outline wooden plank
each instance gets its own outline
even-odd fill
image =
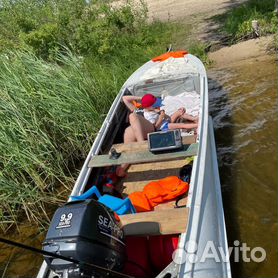
[[[150,182],[156,180],[145,180],[141,181],[130,181],[132,182],[127,181],[123,181],[122,185],[122,189],[121,191],[124,196],[127,196],[132,193],[138,191],[143,191],[144,187]]]
[[[154,211],[160,210],[164,210],[171,209],[175,208],[176,202],[176,200],[172,201],[170,201],[163,203],[160,204],[155,207],[154,206]],[[188,196],[185,197],[179,200],[178,205],[181,206],[187,205]]]
[[[122,180],[120,185],[121,189],[120,191],[125,194],[128,195],[136,191],[142,191],[145,185],[152,181],[155,181],[168,176],[178,176],[179,170],[182,166],[186,164],[186,159],[180,159],[178,160],[170,161],[166,161],[153,163],[137,164],[131,165],[127,171],[128,174],[127,177]]]
[[[177,234],[185,232],[188,220],[189,208],[180,208],[178,209],[170,209],[139,213],[134,214],[130,214],[119,216],[122,224],[125,235],[158,235]]]
[[[111,147],[115,149],[116,149],[117,152],[129,152],[141,150],[147,150],[148,148],[148,143],[147,141],[144,141],[140,142],[134,142],[126,144],[123,143],[119,144],[115,144]],[[196,142],[196,136],[194,135],[190,135],[182,137],[182,141],[184,145],[188,144],[192,144]]]
[[[168,170],[169,171],[177,173],[173,175],[177,175],[180,168],[186,164],[188,164],[192,161],[191,157],[187,158],[181,158],[175,159],[168,161],[163,161],[147,163],[131,165],[128,169],[128,173],[132,175],[136,172],[137,174],[143,172],[148,171],[146,172],[153,171],[159,171],[161,170],[165,174]],[[148,174],[146,178],[150,178]],[[161,176],[157,178],[162,178]]]
[[[181,167],[191,162],[190,158],[185,159],[183,158],[177,160],[167,161],[150,163],[138,164],[134,164],[129,167],[127,171],[127,177],[121,180],[117,185],[117,189],[125,195],[123,196],[127,196],[133,192],[138,191],[142,191],[145,185],[152,181],[155,181],[164,178],[168,176],[178,176]]]
[[[156,154],[153,153],[147,150],[146,151],[142,151],[126,153],[122,153],[118,159],[110,159],[110,154],[102,155],[98,155],[93,157],[89,163],[89,167],[101,167],[108,166],[126,164],[124,163],[133,164],[151,162],[164,161],[171,160],[177,158],[183,158],[191,156],[197,155],[198,143],[187,145],[183,145],[181,149],[174,151]]]
[[[124,144],[126,143],[116,144],[112,145],[111,149],[114,148],[115,148],[117,152],[128,152],[141,150],[148,149],[148,143],[147,141],[143,141],[141,142],[135,142]]]
[[[134,192],[141,191],[143,191],[144,187],[149,183],[153,181],[157,181],[159,179],[149,179],[151,180],[133,181],[124,181],[119,185],[117,185],[118,192],[119,191],[123,193],[125,197]],[[166,175],[160,178],[164,178],[168,176],[178,176],[174,174],[170,175]]]

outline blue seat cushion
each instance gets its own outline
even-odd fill
[[[127,213],[131,212],[131,207],[129,202],[120,207],[123,203],[125,200],[109,195],[104,195],[99,198],[99,202],[105,205],[115,212],[119,215],[127,214]]]

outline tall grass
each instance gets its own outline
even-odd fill
[[[52,1],[48,0],[43,2],[23,0],[14,2],[5,2],[6,8],[0,11],[1,17],[0,21],[4,27],[0,33],[0,209],[0,228],[5,230],[26,216],[29,221],[44,225],[49,221],[48,216],[55,205],[65,201],[73,185],[84,160],[113,100],[127,77],[136,69],[151,58],[164,52],[178,27],[174,24],[155,22],[147,24],[145,6],[137,8],[131,4],[116,9],[102,1],[88,2],[71,0],[65,10],[63,4],[69,1]],[[54,36],[51,32],[54,22],[58,27],[61,36]],[[52,9],[56,7],[53,3],[57,3],[58,11],[53,14]],[[198,54],[202,55],[203,49],[197,49]],[[10,12],[14,15],[10,21],[4,19],[10,18]],[[72,30],[65,22],[71,22]],[[28,10],[31,5],[33,10]]]
[[[231,38],[231,42],[234,42],[244,38],[252,37],[253,33],[252,24],[252,20],[257,20],[259,24],[260,28],[260,35],[272,34],[277,32],[278,23],[277,16],[277,11],[275,11],[275,0],[250,0],[245,3],[220,16],[214,17],[223,24],[222,30]]]
[[[29,51],[12,51],[0,55],[0,214],[1,229],[6,229],[17,221],[24,213],[29,220],[44,225],[48,220],[48,206],[65,200],[73,185],[80,168],[112,102],[126,78],[140,65],[153,56],[163,51],[166,44],[155,44],[139,48],[134,51],[124,48],[119,51],[119,55],[109,59],[101,60],[97,57],[83,57],[74,55],[68,50],[57,55],[51,63],[46,61]]]
[[[42,222],[46,215],[45,205],[57,202],[66,196],[61,188],[68,190],[72,185],[77,174],[76,170],[79,166],[79,162],[83,160],[100,126],[109,107],[117,92],[121,79],[116,77],[117,71],[103,71],[99,68],[92,71],[86,70],[86,64],[79,58],[72,55],[59,55],[56,63],[50,64],[38,58],[30,52],[11,52],[0,56],[0,169],[0,208],[1,224],[14,223],[22,209],[30,221]],[[47,192],[54,193],[51,198]],[[105,79],[110,81],[103,83]]]
[[[1,199],[0,212],[2,217],[1,222],[11,223],[15,220],[19,212],[23,209],[28,219],[40,222],[40,215],[45,213],[45,204],[59,201],[59,196],[49,197],[48,192],[58,192],[59,185],[68,188],[73,182],[75,174],[73,170],[80,159],[84,157],[101,122],[108,105],[108,101],[115,93],[115,88],[108,88],[107,92],[101,91],[95,78],[82,69],[82,62],[73,56],[60,56],[59,61],[64,64],[63,68],[57,64],[49,64],[38,58],[29,52],[12,52],[0,56],[0,147],[1,151],[0,194]]]

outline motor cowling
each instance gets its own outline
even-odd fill
[[[94,264],[105,268],[120,271],[124,264],[126,256],[123,230],[121,228],[121,224],[118,218],[116,218],[114,212],[102,204],[94,200],[86,200],[82,201],[77,201],[68,203],[56,210],[52,220],[43,245],[43,250],[74,259],[82,262]],[[64,260],[52,257],[45,256],[44,258],[50,269],[63,276],[72,277],[88,277],[92,276],[87,273],[93,269],[82,268],[82,264],[77,264]],[[93,270],[95,276],[98,270]]]

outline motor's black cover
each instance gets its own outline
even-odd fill
[[[102,204],[94,200],[87,200],[68,203],[56,211],[52,220],[43,245],[45,251],[56,253],[63,256],[72,258],[83,262],[95,264],[109,269],[120,270],[125,260],[125,250],[124,237],[120,222],[115,217],[113,211]],[[61,270],[77,267],[72,263],[64,260],[47,257],[45,257],[45,261],[53,271],[63,271]]]

